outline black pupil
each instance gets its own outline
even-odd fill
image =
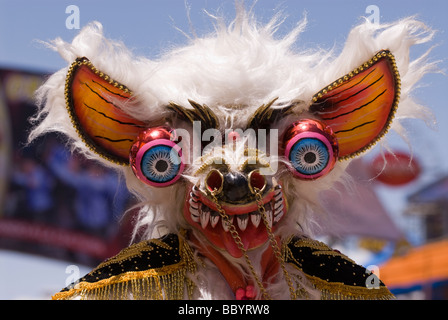
[[[155,168],[160,172],[164,172],[166,171],[168,167],[168,163],[164,160],[158,160],[156,164],[155,163]]]
[[[304,159],[306,163],[314,163],[316,160],[316,154],[311,152],[309,152],[305,154]]]

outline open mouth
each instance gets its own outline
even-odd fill
[[[230,231],[230,227],[225,219],[223,219],[216,205],[205,193],[201,191],[194,185],[188,195],[184,210],[185,217],[190,224],[202,232],[212,244],[219,248],[227,250],[233,257],[240,257],[242,253],[235,243]],[[220,202],[221,209],[229,216],[230,221],[234,226],[246,250],[255,248],[265,243],[268,239],[268,235],[264,221],[260,211],[259,205],[255,201],[244,204],[232,204]],[[277,183],[271,190],[264,195],[261,201],[263,205],[267,223],[273,231],[284,216],[286,212],[286,202],[284,198],[281,186]]]

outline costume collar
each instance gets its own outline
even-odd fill
[[[193,233],[189,233],[189,239],[195,246],[200,253],[201,254],[211,260],[217,267],[234,293],[237,300],[241,300],[252,299],[256,297],[256,292],[255,288],[256,284],[250,279],[246,279],[239,268],[230,263],[221,253],[221,252],[210,245],[207,245],[197,239]],[[279,270],[279,264],[272,251],[272,249],[269,245],[264,252],[261,260],[262,280],[265,285],[274,279]]]

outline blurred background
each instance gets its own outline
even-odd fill
[[[70,42],[83,26],[92,21],[101,21],[107,37],[122,41],[137,54],[156,59],[168,49],[188,43],[187,35],[203,35],[213,31],[212,21],[205,11],[213,15],[222,15],[231,21],[235,13],[233,0],[95,1],[40,1],[0,0],[0,299],[46,299],[66,285],[87,273],[101,261],[128,245],[132,224],[133,211],[123,216],[124,211],[134,203],[116,174],[69,152],[60,136],[48,135],[27,147],[26,138],[30,128],[29,119],[35,112],[33,93],[48,75],[66,66],[66,62],[42,43],[59,37]],[[354,162],[349,169],[357,179],[357,197],[342,198],[330,193],[322,198],[332,209],[339,221],[322,232],[320,238],[375,272],[400,299],[448,299],[448,165],[447,130],[448,108],[442,94],[448,89],[448,78],[442,73],[426,75],[414,95],[417,100],[432,110],[439,125],[413,120],[406,123],[411,146],[394,134],[388,135],[388,144],[395,153],[380,176],[376,170],[383,167],[380,146],[376,147],[361,159]],[[267,22],[279,10],[284,11],[286,17],[277,35],[287,34],[306,13],[309,24],[296,45],[297,49],[318,48],[341,50],[349,31],[365,17],[375,22],[386,23],[410,16],[415,16],[437,31],[433,43],[412,48],[411,57],[416,58],[433,46],[430,61],[439,61],[441,71],[447,70],[448,2],[437,0],[418,1],[302,0],[258,0],[253,10],[262,22]]]

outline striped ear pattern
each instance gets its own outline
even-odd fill
[[[400,90],[400,79],[394,56],[387,50],[382,50],[371,59],[365,63],[321,90],[313,98],[313,102],[310,108],[310,112],[315,115],[332,128],[339,145],[339,160],[351,158],[356,156],[373,146],[388,130],[398,105]]]
[[[78,134],[87,146],[98,155],[114,163],[122,165],[129,165],[129,151],[139,133],[147,127],[145,123],[135,119],[123,112],[120,106],[131,102],[132,92],[125,86],[112,79],[107,75],[95,68],[87,58],[78,58],[70,67],[67,75],[65,89],[66,106],[74,126]]]

